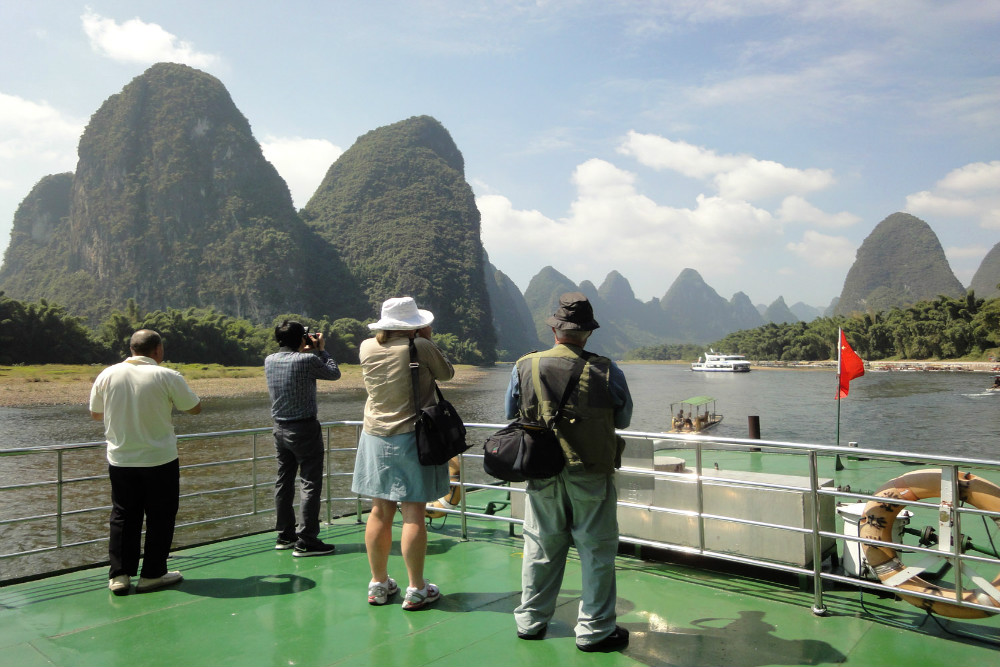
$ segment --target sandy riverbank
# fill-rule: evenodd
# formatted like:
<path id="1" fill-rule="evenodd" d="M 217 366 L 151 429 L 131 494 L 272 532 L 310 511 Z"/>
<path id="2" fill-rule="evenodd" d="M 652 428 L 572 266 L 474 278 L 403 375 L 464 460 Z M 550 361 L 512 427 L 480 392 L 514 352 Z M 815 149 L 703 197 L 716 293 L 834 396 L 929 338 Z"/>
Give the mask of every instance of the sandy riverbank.
<path id="1" fill-rule="evenodd" d="M 93 377 L 36 377 L 31 378 L 0 376 L 0 407 L 25 407 L 45 405 L 87 405 Z M 253 377 L 213 377 L 189 379 L 189 384 L 194 392 L 203 399 L 254 396 L 266 397 L 268 393 L 262 368 L 260 374 Z M 334 382 L 317 382 L 318 393 L 329 393 L 363 389 L 363 382 L 359 366 L 343 366 L 341 379 Z M 483 369 L 470 366 L 456 366 L 456 377 L 446 383 L 441 383 L 442 387 L 467 385 L 477 381 L 486 373 Z M 92 374 L 95 378 L 100 369 L 96 369 Z"/>

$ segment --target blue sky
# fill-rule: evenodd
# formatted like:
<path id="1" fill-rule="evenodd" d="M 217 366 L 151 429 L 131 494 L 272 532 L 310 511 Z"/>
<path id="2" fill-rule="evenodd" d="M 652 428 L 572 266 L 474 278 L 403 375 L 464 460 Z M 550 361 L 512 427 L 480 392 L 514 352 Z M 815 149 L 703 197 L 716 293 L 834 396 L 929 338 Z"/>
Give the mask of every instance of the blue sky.
<path id="1" fill-rule="evenodd" d="M 338 155 L 369 130 L 416 115 L 434 115 L 449 131 L 461 151 L 483 220 L 483 241 L 492 261 L 523 290 L 541 268 L 549 264 L 572 279 L 600 284 L 610 270 L 620 270 L 641 300 L 662 296 L 683 268 L 693 268 L 726 299 L 742 289 L 756 304 L 784 300 L 825 307 L 839 292 L 859 246 L 879 221 L 898 210 L 915 214 L 933 227 L 958 278 L 967 285 L 983 257 L 1000 239 L 1000 5 L 979 0 L 940 2 L 917 0 L 437 1 L 325 2 L 100 1 L 86 4 L 55 0 L 0 4 L 0 248 L 6 248 L 16 206 L 43 175 L 75 169 L 77 141 L 92 112 L 155 61 L 184 62 L 221 79 L 301 208 Z"/>

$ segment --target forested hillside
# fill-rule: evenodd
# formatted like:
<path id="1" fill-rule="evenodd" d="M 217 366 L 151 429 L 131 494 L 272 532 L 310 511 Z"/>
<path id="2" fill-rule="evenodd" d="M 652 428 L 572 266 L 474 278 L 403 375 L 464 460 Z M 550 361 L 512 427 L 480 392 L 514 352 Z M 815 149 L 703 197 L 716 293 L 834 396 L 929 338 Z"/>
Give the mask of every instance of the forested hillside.
<path id="1" fill-rule="evenodd" d="M 965 289 L 951 270 L 937 236 L 926 222 L 906 213 L 893 213 L 877 225 L 858 250 L 856 260 L 847 274 L 841 295 L 834 312 L 843 315 L 860 312 L 882 312 L 896 306 L 904 306 L 943 295 L 955 298 L 965 294 Z"/>
<path id="2" fill-rule="evenodd" d="M 286 184 L 265 158 L 249 124 L 218 79 L 191 67 L 160 62 L 108 98 L 92 116 L 80 140 L 76 171 L 42 177 L 18 207 L 0 273 L 0 295 L 27 327 L 63 326 L 68 335 L 97 342 L 79 357 L 113 359 L 122 353 L 122 336 L 128 326 L 174 327 L 181 337 L 198 335 L 206 340 L 201 349 L 179 350 L 193 360 L 209 360 L 207 350 L 232 363 L 251 363 L 267 350 L 274 320 L 290 314 L 328 332 L 347 362 L 386 298 L 408 294 L 436 315 L 435 333 L 456 362 L 487 364 L 548 345 L 552 335 L 545 323 L 563 292 L 582 291 L 592 300 L 601 329 L 591 342 L 594 349 L 617 358 L 642 347 L 640 354 L 687 354 L 687 345 L 724 341 L 756 349 L 750 356 L 822 355 L 822 344 L 807 335 L 813 325 L 768 329 L 789 344 L 750 344 L 762 323 L 795 322 L 796 312 L 809 316 L 819 311 L 800 303 L 789 309 L 782 296 L 760 311 L 742 291 L 726 301 L 692 268 L 683 269 L 661 297 L 640 302 L 623 273 L 611 270 L 599 286 L 587 279 L 577 284 L 551 266 L 541 269 L 522 295 L 509 277 L 490 264 L 481 242 L 480 214 L 466 177 L 463 155 L 447 130 L 434 117 L 417 116 L 366 132 L 333 165 L 304 209 L 296 213 Z M 972 320 L 899 314 L 921 299 L 962 299 L 965 291 L 952 272 L 937 237 L 926 222 L 898 212 L 879 223 L 861 247 L 831 313 L 871 324 L 862 327 L 873 355 L 944 356 L 970 354 L 988 344 L 990 333 Z M 972 282 L 981 296 L 1000 296 L 1000 243 L 984 259 Z M 30 334 L 5 325 L 3 357 L 16 364 L 31 344 Z M 885 342 L 890 321 L 894 332 L 891 345 Z M 963 312 L 981 309 L 969 302 Z"/>
<path id="3" fill-rule="evenodd" d="M 376 319 L 383 299 L 410 294 L 436 315 L 435 332 L 447 336 L 459 362 L 490 363 L 496 358 L 497 343 L 486 285 L 486 269 L 474 196 L 464 177 L 463 157 L 445 129 L 432 117 L 418 117 L 367 133 L 335 163 L 304 213 L 309 224 L 295 211 L 287 186 L 263 154 L 247 123 L 218 79 L 187 66 L 162 63 L 153 66 L 104 102 L 91 118 L 80 141 L 77 171 L 44 177 L 24 199 L 15 216 L 11 238 L 0 272 L 0 289 L 12 298 L 57 304 L 95 329 L 131 300 L 155 311 L 213 311 L 260 328 L 284 312 L 319 321 Z M 512 355 L 532 349 L 520 340 Z"/>
<path id="4" fill-rule="evenodd" d="M 319 240 L 295 213 L 287 186 L 270 163 L 266 161 L 245 117 L 237 110 L 223 84 L 206 73 L 178 64 L 157 64 L 132 81 L 95 111 L 80 140 L 76 173 L 43 179 L 16 213 L 10 247 L 0 274 L 0 287 L 13 296 L 35 300 L 46 297 L 94 323 L 132 298 L 152 308 L 203 306 L 262 323 L 279 312 L 363 316 L 347 275 L 333 248 Z"/>
<path id="5" fill-rule="evenodd" d="M 495 360 L 496 340 L 485 280 L 484 255 L 480 237 L 480 216 L 471 187 L 465 182 L 463 157 L 445 128 L 433 118 L 422 115 L 365 133 L 333 165 L 301 214 L 313 230 L 340 252 L 354 282 L 362 288 L 369 312 L 374 315 L 387 296 L 407 294 L 436 315 L 435 327 L 469 343 L 487 364 Z"/>
<path id="6" fill-rule="evenodd" d="M 971 292 L 960 298 L 941 296 L 931 301 L 922 301 L 904 308 L 894 307 L 885 312 L 851 316 L 822 317 L 809 323 L 774 324 L 770 323 L 758 328 L 731 333 L 714 344 L 715 349 L 729 353 L 742 354 L 753 360 L 807 361 L 835 359 L 837 352 L 837 329 L 843 327 L 853 349 L 867 361 L 893 358 L 910 359 L 946 359 L 981 356 L 1000 347 L 1000 298 L 981 300 Z"/>
<path id="7" fill-rule="evenodd" d="M 976 293 L 986 298 L 1000 297 L 1000 242 L 987 253 L 973 277 L 970 286 Z"/>

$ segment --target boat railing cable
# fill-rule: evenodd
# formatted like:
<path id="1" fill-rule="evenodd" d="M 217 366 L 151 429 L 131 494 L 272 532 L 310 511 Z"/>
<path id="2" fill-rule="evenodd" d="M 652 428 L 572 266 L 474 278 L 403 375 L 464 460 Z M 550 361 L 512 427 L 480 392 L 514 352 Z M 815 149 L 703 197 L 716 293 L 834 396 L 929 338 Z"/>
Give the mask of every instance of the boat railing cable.
<path id="1" fill-rule="evenodd" d="M 781 572 L 811 582 L 813 614 L 825 614 L 824 586 L 850 586 L 892 595 L 900 589 L 865 576 L 862 565 L 854 575 L 839 568 L 840 552 L 861 563 L 866 545 L 902 549 L 914 559 L 932 557 L 951 565 L 956 591 L 955 605 L 993 614 L 999 610 L 980 595 L 977 602 L 962 600 L 962 593 L 978 589 L 991 597 L 990 584 L 974 570 L 1000 567 L 990 523 L 1000 524 L 1000 513 L 955 502 L 945 518 L 960 530 L 963 519 L 981 518 L 985 537 L 974 550 L 947 538 L 945 551 L 933 544 L 903 545 L 839 532 L 838 504 L 885 501 L 874 493 L 833 485 L 833 475 L 851 473 L 833 465 L 843 457 L 856 468 L 911 470 L 915 465 L 942 468 L 946 481 L 969 471 L 1000 481 L 1000 461 L 829 445 L 640 431 L 620 431 L 627 444 L 617 477 L 621 542 L 640 552 L 672 552 Z M 0 450 L 0 581 L 43 575 L 56 571 L 93 565 L 106 560 L 107 475 L 103 441 Z M 273 486 L 276 468 L 273 447 L 261 445 L 272 429 L 264 427 L 178 436 L 182 464 L 182 491 L 175 546 L 185 546 L 273 530 Z M 460 504 L 453 508 L 434 508 L 445 516 L 457 516 L 463 541 L 469 539 L 469 522 L 501 522 L 512 535 L 523 522 L 526 485 L 499 482 L 483 472 L 481 447 L 474 446 L 459 459 Z M 322 423 L 327 451 L 324 499 L 328 524 L 347 516 L 361 523 L 371 501 L 349 491 L 361 427 L 360 421 L 334 421 Z M 469 441 L 480 442 L 504 424 L 468 423 Z M 921 500 L 899 501 L 915 512 L 937 515 L 942 504 Z M 908 590 L 906 596 L 940 602 L 942 597 Z M 480 490 L 492 500 L 484 508 L 473 499 Z"/>

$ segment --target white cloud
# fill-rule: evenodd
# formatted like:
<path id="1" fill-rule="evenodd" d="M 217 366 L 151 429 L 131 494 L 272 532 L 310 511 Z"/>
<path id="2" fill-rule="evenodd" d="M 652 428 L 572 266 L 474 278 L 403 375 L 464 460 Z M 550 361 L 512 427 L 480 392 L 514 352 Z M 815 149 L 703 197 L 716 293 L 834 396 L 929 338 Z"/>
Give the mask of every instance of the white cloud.
<path id="1" fill-rule="evenodd" d="M 929 191 L 922 191 L 906 196 L 906 210 L 918 216 L 963 217 L 975 216 L 978 208 L 973 200 L 950 197 L 935 194 Z"/>
<path id="2" fill-rule="evenodd" d="M 267 136 L 261 144 L 262 150 L 266 158 L 273 164 L 288 186 L 296 207 L 301 208 L 306 204 L 322 181 L 329 168 L 343 153 L 343 149 L 326 140 L 295 137 L 281 137 Z"/>
<path id="3" fill-rule="evenodd" d="M 750 72 L 717 82 L 687 89 L 685 96 L 690 102 L 705 107 L 735 107 L 745 111 L 752 108 L 770 113 L 818 114 L 827 115 L 835 108 L 839 114 L 846 107 L 863 106 L 871 100 L 870 94 L 880 77 L 880 70 L 884 65 L 885 55 L 861 50 L 840 52 L 811 63 L 812 55 L 807 51 L 796 54 L 785 52 L 790 64 L 788 69 L 779 69 L 775 63 L 768 63 L 759 70 L 751 67 Z M 796 45 L 802 49 L 814 49 L 817 45 L 804 41 Z"/>
<path id="4" fill-rule="evenodd" d="M 691 209 L 662 205 L 635 189 L 636 175 L 598 158 L 579 164 L 571 178 L 578 191 L 567 217 L 556 220 L 534 210 L 517 210 L 506 197 L 494 194 L 476 198 L 481 213 L 483 242 L 495 264 L 507 273 L 523 270 L 532 275 L 542 266 L 552 265 L 575 280 L 598 279 L 614 268 L 627 274 L 637 294 L 661 295 L 684 267 L 698 267 L 704 278 L 732 275 L 759 250 L 773 247 L 781 232 L 771 213 L 745 201 L 700 195 Z"/>
<path id="5" fill-rule="evenodd" d="M 534 244 L 545 242 L 558 225 L 555 221 L 536 210 L 516 210 L 509 199 L 501 195 L 487 195 L 476 198 L 476 203 L 482 217 L 482 239 L 487 250 L 516 251 L 522 244 L 530 249 Z"/>
<path id="6" fill-rule="evenodd" d="M 850 240 L 844 237 L 830 236 L 808 229 L 804 234 L 800 242 L 791 242 L 785 245 L 787 249 L 811 265 L 828 268 L 845 268 L 850 266 L 856 258 L 856 247 Z"/>
<path id="7" fill-rule="evenodd" d="M 0 93 L 0 160 L 30 159 L 54 162 L 71 166 L 75 161 L 75 148 L 84 128 L 83 120 L 69 117 L 45 102 L 34 102 L 17 96 Z M 5 172 L 10 174 L 20 170 L 12 164 Z"/>
<path id="8" fill-rule="evenodd" d="M 7 246 L 14 216 L 18 205 L 43 176 L 74 170 L 77 159 L 76 150 L 86 121 L 68 115 L 44 101 L 31 101 L 18 96 L 0 93 L 0 180 L 0 248 Z"/>
<path id="9" fill-rule="evenodd" d="M 980 245 L 956 247 L 949 247 L 945 249 L 945 253 L 949 260 L 969 258 L 982 259 L 986 255 L 990 248 Z"/>
<path id="10" fill-rule="evenodd" d="M 801 197 L 793 195 L 784 199 L 777 213 L 777 217 L 784 222 L 799 224 L 804 224 L 835 228 L 848 227 L 860 222 L 861 218 L 848 212 L 842 212 L 835 214 L 829 214 L 819 209 Z"/>
<path id="11" fill-rule="evenodd" d="M 103 17 L 88 8 L 81 18 L 83 28 L 90 41 L 91 48 L 98 54 L 120 62 L 148 64 L 159 62 L 174 62 L 207 69 L 220 61 L 217 55 L 197 51 L 191 43 L 182 40 L 157 24 L 144 22 L 136 17 L 120 24 L 113 19 Z"/>
<path id="12" fill-rule="evenodd" d="M 980 162 L 968 164 L 950 172 L 936 184 L 938 188 L 960 192 L 993 191 L 1000 191 L 1000 161 L 993 161 L 988 163 Z"/>
<path id="13" fill-rule="evenodd" d="M 836 183 L 830 170 L 792 168 L 770 160 L 762 160 L 746 155 L 720 155 L 709 149 L 655 135 L 641 134 L 630 130 L 617 152 L 634 157 L 644 166 L 675 171 L 689 177 L 705 180 L 711 178 L 719 195 L 726 198 L 753 201 L 779 196 L 800 195 L 825 189 Z"/>
<path id="14" fill-rule="evenodd" d="M 787 167 L 776 162 L 751 159 L 738 169 L 716 175 L 715 179 L 721 196 L 753 200 L 784 195 L 792 193 L 799 194 L 822 190 L 833 184 L 834 180 L 831 172 L 813 168 L 803 170 Z"/>
<path id="15" fill-rule="evenodd" d="M 835 182 L 832 171 L 814 168 L 800 169 L 746 155 L 729 154 L 656 135 L 630 131 L 617 147 L 618 153 L 634 158 L 642 168 L 675 172 L 704 183 L 705 189 L 686 207 L 659 202 L 640 189 L 641 175 L 599 158 L 579 163 L 570 178 L 577 191 L 566 218 L 552 219 L 536 210 L 519 210 L 506 198 L 495 192 L 477 199 L 482 216 L 482 239 L 495 265 L 509 273 L 533 276 L 541 266 L 551 265 L 576 281 L 586 279 L 598 282 L 614 268 L 626 275 L 640 300 L 662 295 L 683 268 L 693 268 L 721 294 L 742 290 L 750 294 L 773 293 L 776 284 L 808 289 L 842 280 L 842 273 L 854 260 L 856 245 L 846 238 L 806 230 L 799 241 L 790 243 L 784 237 L 784 225 L 842 229 L 857 224 L 861 218 L 849 212 L 827 213 L 805 199 L 805 194 L 831 187 Z M 755 202 L 760 199 L 776 199 L 773 211 Z M 787 262 L 790 253 L 802 261 Z"/>
<path id="16" fill-rule="evenodd" d="M 935 184 L 935 189 L 922 191 L 907 196 L 905 210 L 917 216 L 964 218 L 977 221 L 980 227 L 988 229 L 1000 229 L 1000 161 L 993 161 L 988 163 L 982 162 L 971 163 L 951 171 Z"/>
<path id="17" fill-rule="evenodd" d="M 661 136 L 630 131 L 617 149 L 619 153 L 635 157 L 639 163 L 652 168 L 671 170 L 693 178 L 704 179 L 725 172 L 737 169 L 744 165 L 750 158 L 745 156 L 719 156 L 712 150 L 692 145 L 682 141 L 674 141 Z"/>

